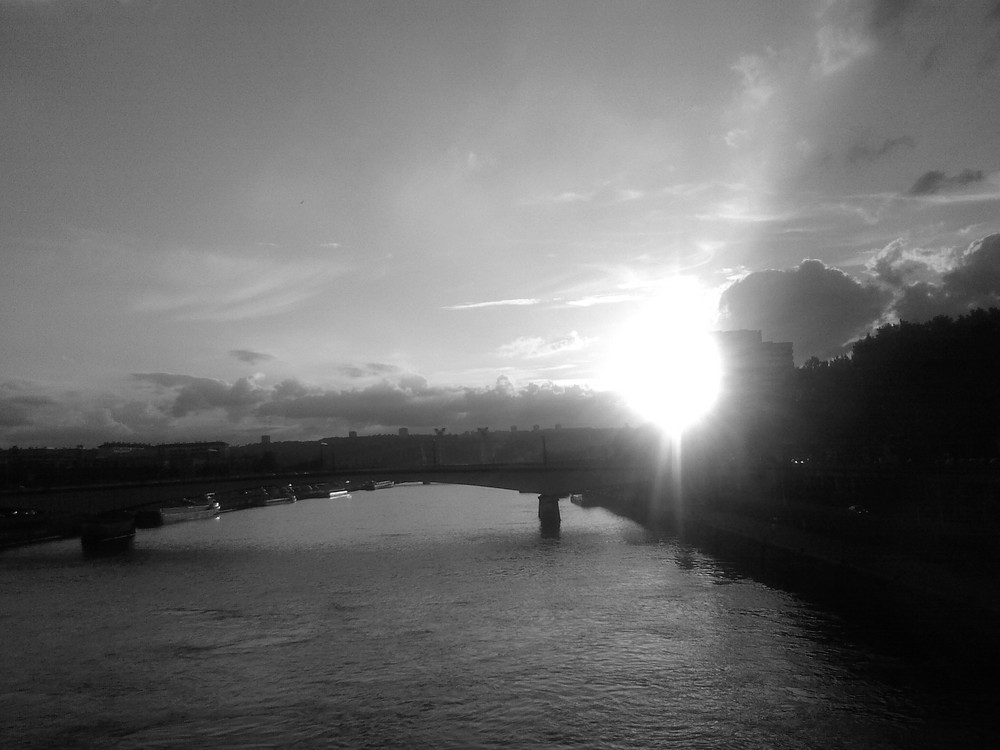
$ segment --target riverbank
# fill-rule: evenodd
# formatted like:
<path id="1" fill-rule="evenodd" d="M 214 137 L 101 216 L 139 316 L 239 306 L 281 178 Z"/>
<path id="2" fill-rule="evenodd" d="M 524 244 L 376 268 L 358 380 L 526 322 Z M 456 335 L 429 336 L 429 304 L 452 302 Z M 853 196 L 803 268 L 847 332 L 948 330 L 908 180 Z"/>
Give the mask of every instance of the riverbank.
<path id="1" fill-rule="evenodd" d="M 602 498 L 600 505 L 638 522 L 655 533 L 673 536 L 738 564 L 741 570 L 766 583 L 794 591 L 845 610 L 851 617 L 883 628 L 887 637 L 910 641 L 930 659 L 966 675 L 1000 664 L 1000 600 L 996 597 L 1000 558 L 992 533 L 971 529 L 930 529 L 916 525 L 906 527 L 848 509 L 797 507 L 765 500 L 718 504 L 692 504 L 682 509 L 636 496 L 625 498 Z"/>

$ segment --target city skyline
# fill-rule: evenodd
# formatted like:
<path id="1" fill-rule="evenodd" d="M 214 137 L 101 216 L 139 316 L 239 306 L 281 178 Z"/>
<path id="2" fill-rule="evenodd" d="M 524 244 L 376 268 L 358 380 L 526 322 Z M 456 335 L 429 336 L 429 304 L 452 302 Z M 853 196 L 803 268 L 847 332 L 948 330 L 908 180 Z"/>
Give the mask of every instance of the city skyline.
<path id="1" fill-rule="evenodd" d="M 618 341 L 643 328 L 655 348 L 657 328 L 640 317 L 687 290 L 662 330 L 748 329 L 794 345 L 795 361 L 836 356 L 877 325 L 1000 305 L 999 129 L 1000 3 L 897 0 L 632 3 L 303 2 L 292 3 L 53 2 L 0 2 L 3 186 L 0 447 L 201 440 L 252 443 L 264 432 L 281 441 L 447 425 L 613 426 L 636 421 L 605 378 Z"/>

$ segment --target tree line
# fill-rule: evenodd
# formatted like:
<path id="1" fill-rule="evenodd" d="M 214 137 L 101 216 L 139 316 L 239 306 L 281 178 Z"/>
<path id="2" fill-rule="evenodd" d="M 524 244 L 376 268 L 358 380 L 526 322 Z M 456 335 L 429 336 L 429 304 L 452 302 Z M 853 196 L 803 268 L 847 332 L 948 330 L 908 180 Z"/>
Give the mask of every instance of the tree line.
<path id="1" fill-rule="evenodd" d="M 924 323 L 902 322 L 882 327 L 854 344 L 851 353 L 825 362 L 813 357 L 796 370 L 789 426 L 796 446 L 813 457 L 858 462 L 988 462 L 1000 457 L 1000 309 L 978 309 L 954 319 L 942 315 Z"/>

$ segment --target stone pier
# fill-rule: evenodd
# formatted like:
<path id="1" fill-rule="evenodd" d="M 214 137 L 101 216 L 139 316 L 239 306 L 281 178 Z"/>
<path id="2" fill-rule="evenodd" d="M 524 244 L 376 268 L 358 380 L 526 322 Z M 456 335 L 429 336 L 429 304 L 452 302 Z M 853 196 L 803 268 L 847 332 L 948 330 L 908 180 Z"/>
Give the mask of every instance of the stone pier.
<path id="1" fill-rule="evenodd" d="M 542 525 L 543 531 L 557 531 L 561 524 L 561 517 L 559 507 L 559 502 L 560 496 L 555 494 L 542 494 L 538 496 L 538 517 Z"/>

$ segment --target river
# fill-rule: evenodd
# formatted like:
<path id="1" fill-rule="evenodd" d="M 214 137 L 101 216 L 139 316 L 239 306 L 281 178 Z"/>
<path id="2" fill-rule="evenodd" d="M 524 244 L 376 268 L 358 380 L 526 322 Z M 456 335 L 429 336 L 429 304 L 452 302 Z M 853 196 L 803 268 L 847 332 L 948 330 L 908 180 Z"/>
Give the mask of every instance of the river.
<path id="1" fill-rule="evenodd" d="M 334 500 L 314 500 L 224 514 L 216 519 L 138 531 L 133 548 L 120 556 L 85 558 L 76 539 L 8 550 L 0 555 L 0 747 L 281 747 L 918 748 L 993 746 L 996 696 L 931 669 L 875 621 L 866 624 L 756 580 L 703 552 L 654 535 L 606 511 L 562 503 L 562 527 L 557 539 L 540 534 L 535 496 L 475 487 L 407 485 Z"/>

